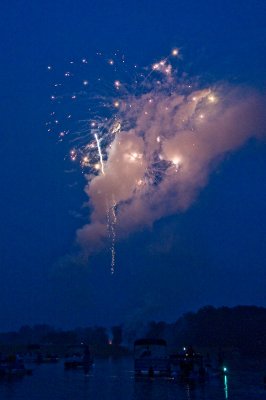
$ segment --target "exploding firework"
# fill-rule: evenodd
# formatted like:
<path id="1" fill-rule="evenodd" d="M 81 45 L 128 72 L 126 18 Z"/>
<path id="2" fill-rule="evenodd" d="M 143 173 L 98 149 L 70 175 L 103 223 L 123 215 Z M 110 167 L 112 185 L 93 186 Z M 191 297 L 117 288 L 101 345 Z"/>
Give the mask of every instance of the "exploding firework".
<path id="1" fill-rule="evenodd" d="M 85 79 L 84 75 L 89 75 L 87 69 L 89 62 L 84 58 L 79 61 L 70 61 L 65 71 L 61 73 L 61 80 L 52 83 L 53 93 L 50 97 L 52 104 L 52 109 L 49 120 L 46 124 L 49 133 L 55 133 L 60 141 L 68 139 L 71 146 L 69 154 L 70 160 L 79 164 L 85 173 L 89 183 L 99 175 L 105 175 L 105 171 L 108 161 L 108 157 L 113 145 L 120 147 L 120 139 L 116 144 L 116 135 L 130 131 L 134 125 L 135 121 L 134 110 L 139 107 L 135 99 L 151 92 L 153 86 L 159 84 L 158 78 L 166 89 L 163 77 L 172 75 L 172 67 L 167 58 L 151 66 L 150 71 L 146 69 L 136 72 L 137 66 L 125 66 L 125 58 L 117 52 L 114 58 L 104 58 L 101 53 L 97 53 L 96 57 L 100 58 L 101 68 L 94 67 L 99 74 Z M 171 161 L 166 162 L 157 151 L 150 155 L 148 162 L 144 161 L 145 154 L 135 151 L 133 147 L 122 155 L 129 164 L 136 164 L 145 165 L 143 176 L 135 181 L 135 191 L 144 191 L 148 193 L 147 187 L 158 184 L 163 176 L 167 175 Z M 111 244 L 111 271 L 114 272 L 115 264 L 115 249 L 117 217 L 116 212 L 119 205 L 116 201 L 114 195 L 111 190 L 110 196 L 105 196 L 106 209 L 107 229 Z M 156 83 L 151 78 L 155 71 L 161 75 L 156 76 Z M 172 51 L 172 57 L 178 56 L 178 48 Z M 152 106 L 153 100 L 147 99 L 148 105 Z M 47 71 L 54 70 L 50 64 Z M 109 66 L 114 67 L 110 74 Z M 159 136 L 156 142 L 161 143 Z M 144 111 L 144 115 L 148 115 L 148 111 Z M 173 168 L 174 172 L 178 168 Z"/>
<path id="2" fill-rule="evenodd" d="M 53 108 L 47 126 L 48 132 L 56 132 L 60 141 L 69 138 L 71 161 L 79 163 L 86 176 L 87 182 L 85 190 L 88 195 L 91 209 L 90 223 L 78 231 L 78 240 L 89 254 L 109 237 L 111 252 L 111 272 L 115 267 L 115 239 L 127 234 L 142 226 L 149 226 L 160 217 L 185 210 L 193 201 L 198 191 L 206 185 L 209 173 L 215 163 L 225 154 L 239 147 L 253 134 L 260 134 L 262 101 L 258 94 L 251 90 L 231 87 L 223 84 L 212 87 L 202 87 L 197 80 L 186 80 L 177 72 L 179 50 L 174 48 L 169 56 L 152 64 L 149 68 L 138 69 L 135 65 L 129 66 L 118 52 L 111 58 L 104 58 L 101 53 L 97 53 L 98 67 L 86 59 L 71 63 L 62 75 L 62 80 L 53 84 L 53 92 L 50 97 Z M 56 69 L 48 66 L 49 74 Z"/>

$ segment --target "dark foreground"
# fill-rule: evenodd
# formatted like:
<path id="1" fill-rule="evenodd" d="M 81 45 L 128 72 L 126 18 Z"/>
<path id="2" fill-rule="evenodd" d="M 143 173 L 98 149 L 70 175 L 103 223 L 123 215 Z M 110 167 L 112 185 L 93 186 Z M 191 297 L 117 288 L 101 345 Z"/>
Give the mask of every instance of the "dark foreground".
<path id="1" fill-rule="evenodd" d="M 251 400 L 266 400 L 266 392 L 262 380 L 266 367 L 266 361 L 246 360 L 240 360 L 230 363 L 230 373 L 228 377 L 212 378 L 204 383 L 194 382 L 181 382 L 177 380 L 160 378 L 154 379 L 134 377 L 133 364 L 132 358 L 121 358 L 117 359 L 96 359 L 94 366 L 86 376 L 83 371 L 64 370 L 63 362 L 52 364 L 44 364 L 34 367 L 32 376 L 28 376 L 0 381 L 0 398 L 10 400 L 51 400 L 95 399 L 100 400 L 177 400 L 220 400 L 224 399 Z"/>

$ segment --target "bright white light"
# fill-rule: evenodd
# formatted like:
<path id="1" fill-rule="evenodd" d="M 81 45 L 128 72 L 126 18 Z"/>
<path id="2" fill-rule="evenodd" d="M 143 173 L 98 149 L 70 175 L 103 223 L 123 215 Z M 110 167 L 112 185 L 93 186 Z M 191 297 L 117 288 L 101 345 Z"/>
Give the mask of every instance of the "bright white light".
<path id="1" fill-rule="evenodd" d="M 176 157 L 172 159 L 172 163 L 178 167 L 180 165 L 181 161 L 179 157 Z"/>
<path id="2" fill-rule="evenodd" d="M 105 174 L 104 169 L 103 159 L 102 154 L 100 143 L 100 141 L 97 134 L 95 133 L 94 135 L 97 145 L 100 161 L 102 174 L 104 175 Z"/>
<path id="3" fill-rule="evenodd" d="M 218 101 L 217 97 L 212 94 L 208 96 L 208 101 L 211 103 L 216 103 Z"/>
<path id="4" fill-rule="evenodd" d="M 177 56 L 179 54 L 179 50 L 176 48 L 172 50 L 172 56 Z"/>

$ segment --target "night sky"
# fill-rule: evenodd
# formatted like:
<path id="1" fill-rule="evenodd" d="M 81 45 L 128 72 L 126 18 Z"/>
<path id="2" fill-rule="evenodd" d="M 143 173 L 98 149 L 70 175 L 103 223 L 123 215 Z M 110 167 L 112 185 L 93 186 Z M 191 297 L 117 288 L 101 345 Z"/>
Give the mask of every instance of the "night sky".
<path id="1" fill-rule="evenodd" d="M 69 150 L 68 143 L 59 144 L 54 136 L 48 134 L 45 123 L 49 114 L 51 89 L 47 65 L 55 65 L 63 71 L 70 59 L 89 58 L 98 51 L 111 55 L 117 48 L 133 63 L 147 66 L 168 54 L 175 45 L 180 49 L 183 69 L 206 82 L 224 81 L 236 85 L 247 85 L 265 94 L 266 79 L 266 4 L 264 0 L 198 1 L 194 0 L 98 1 L 10 1 L 2 0 L 0 8 L 2 19 L 0 28 L 1 66 L 1 118 L 0 275 L 1 330 L 17 329 L 24 324 L 48 323 L 63 328 L 98 324 L 108 326 L 113 324 L 155 319 L 174 321 L 182 314 L 208 304 L 234 306 L 240 304 L 266 306 L 265 280 L 266 276 L 266 154 L 265 135 L 261 140 L 251 139 L 238 150 L 228 154 L 213 170 L 206 185 L 186 212 L 164 217 L 154 223 L 153 228 L 137 230 L 117 243 L 115 275 L 110 274 L 110 250 L 105 248 L 91 256 L 87 266 L 70 256 L 77 253 L 76 231 L 86 223 L 83 205 L 87 198 L 84 192 L 85 180 L 79 169 L 72 175 L 65 172 L 70 167 L 66 155 Z"/>

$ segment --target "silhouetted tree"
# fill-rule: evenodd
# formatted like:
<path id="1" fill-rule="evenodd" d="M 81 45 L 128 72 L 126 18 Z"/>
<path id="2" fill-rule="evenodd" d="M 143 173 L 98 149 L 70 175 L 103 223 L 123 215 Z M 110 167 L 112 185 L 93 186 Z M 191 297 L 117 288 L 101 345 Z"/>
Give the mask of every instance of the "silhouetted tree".
<path id="1" fill-rule="evenodd" d="M 75 332 L 73 331 L 54 331 L 49 333 L 41 339 L 44 344 L 61 345 L 72 345 L 77 343 L 77 336 Z"/>
<path id="2" fill-rule="evenodd" d="M 113 326 L 112 329 L 112 344 L 116 346 L 118 346 L 122 344 L 122 327 L 120 326 Z"/>
<path id="3" fill-rule="evenodd" d="M 165 331 L 167 324 L 164 322 L 157 322 L 151 321 L 148 326 L 148 330 L 146 334 L 146 337 L 150 338 L 154 338 L 158 339 L 166 337 L 165 336 Z"/>

